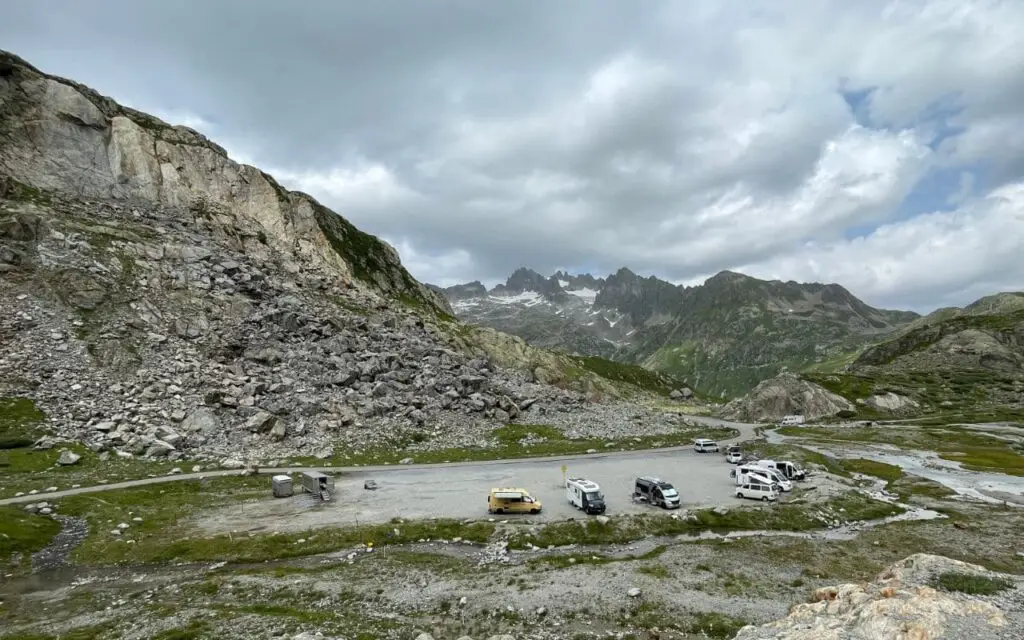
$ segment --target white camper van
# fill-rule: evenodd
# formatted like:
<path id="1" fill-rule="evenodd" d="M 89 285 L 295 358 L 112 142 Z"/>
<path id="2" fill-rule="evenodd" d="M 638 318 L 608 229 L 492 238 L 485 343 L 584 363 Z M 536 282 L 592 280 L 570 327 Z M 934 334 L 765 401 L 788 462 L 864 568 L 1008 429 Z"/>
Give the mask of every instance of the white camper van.
<path id="1" fill-rule="evenodd" d="M 778 424 L 782 426 L 793 426 L 802 425 L 806 422 L 803 415 L 787 415 L 780 420 Z"/>
<path id="2" fill-rule="evenodd" d="M 597 483 L 580 477 L 569 477 L 566 482 L 566 495 L 568 500 L 572 505 L 588 514 L 602 514 L 606 508 L 604 496 Z"/>
<path id="3" fill-rule="evenodd" d="M 768 478 L 784 492 L 788 492 L 792 490 L 793 486 L 792 482 L 781 472 L 777 468 L 765 466 L 762 461 L 756 461 L 751 464 L 755 467 L 762 469 L 764 474 L 768 476 Z"/>
<path id="4" fill-rule="evenodd" d="M 795 481 L 804 480 L 806 476 L 806 472 L 794 463 L 790 461 L 776 461 L 767 459 L 756 461 L 761 466 L 778 470 L 784 476 L 788 479 Z"/>
<path id="5" fill-rule="evenodd" d="M 762 467 L 756 466 L 751 463 L 737 466 L 737 468 L 730 471 L 730 477 L 734 477 L 736 485 L 740 486 L 753 481 L 757 481 L 774 486 L 777 491 L 781 489 L 770 475 L 768 470 Z"/>

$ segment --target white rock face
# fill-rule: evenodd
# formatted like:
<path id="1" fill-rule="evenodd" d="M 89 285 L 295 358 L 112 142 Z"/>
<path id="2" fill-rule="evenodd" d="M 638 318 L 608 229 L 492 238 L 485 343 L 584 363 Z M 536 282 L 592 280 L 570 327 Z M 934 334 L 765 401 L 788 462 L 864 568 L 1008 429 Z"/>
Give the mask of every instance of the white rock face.
<path id="1" fill-rule="evenodd" d="M 87 197 L 137 199 L 173 206 L 191 207 L 208 212 L 211 223 L 236 231 L 242 229 L 246 252 L 265 253 L 268 246 L 293 257 L 295 268 L 326 268 L 343 279 L 352 281 L 353 267 L 335 251 L 317 219 L 327 211 L 307 194 L 287 191 L 261 170 L 232 161 L 225 150 L 190 128 L 170 125 L 156 118 L 125 107 L 89 89 L 43 73 L 16 57 L 0 50 L 0 64 L 7 72 L 0 74 L 0 118 L 11 123 L 18 134 L 5 137 L 0 171 L 28 185 Z M 411 293 L 450 313 L 451 309 L 444 297 L 412 280 L 402 267 L 396 249 L 381 240 L 372 261 L 374 288 L 394 294 Z M 355 246 L 359 238 L 339 237 L 341 244 Z M 336 236 L 349 236 L 343 228 Z M 340 230 L 341 220 L 331 220 Z"/>
<path id="2" fill-rule="evenodd" d="M 847 584 L 820 589 L 814 593 L 815 602 L 796 605 L 786 618 L 760 626 L 747 626 L 736 635 L 735 640 L 844 640 L 858 638 L 878 640 L 990 640 L 1013 637 L 1003 611 L 990 599 L 936 590 L 929 585 L 934 576 L 951 571 L 990 576 L 994 575 L 982 567 L 930 554 L 915 554 L 893 565 L 868 584 Z"/>

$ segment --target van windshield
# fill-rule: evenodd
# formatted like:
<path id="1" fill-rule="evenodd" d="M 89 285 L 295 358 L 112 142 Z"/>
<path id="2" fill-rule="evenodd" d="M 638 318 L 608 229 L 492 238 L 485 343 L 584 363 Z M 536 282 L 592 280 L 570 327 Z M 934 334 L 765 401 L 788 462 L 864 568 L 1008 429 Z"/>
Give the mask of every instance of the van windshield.
<path id="1" fill-rule="evenodd" d="M 666 497 L 674 497 L 678 495 L 677 489 L 671 488 L 666 488 L 662 487 L 662 494 Z"/>
<path id="2" fill-rule="evenodd" d="M 585 493 L 589 501 L 603 501 L 604 499 L 603 493 L 599 491 L 590 491 Z"/>

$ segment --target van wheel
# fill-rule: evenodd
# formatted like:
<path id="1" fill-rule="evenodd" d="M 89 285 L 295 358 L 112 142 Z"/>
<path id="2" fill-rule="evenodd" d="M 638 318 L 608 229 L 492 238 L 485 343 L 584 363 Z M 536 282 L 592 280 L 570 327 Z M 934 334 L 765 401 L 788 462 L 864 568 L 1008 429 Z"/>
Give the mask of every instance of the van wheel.
<path id="1" fill-rule="evenodd" d="M 741 498 L 741 499 L 745 497 L 741 492 L 736 493 L 737 497 Z"/>
<path id="2" fill-rule="evenodd" d="M 535 509 L 531 509 L 531 513 L 534 514 L 535 514 L 539 513 L 539 509 L 533 508 Z"/>
<path id="3" fill-rule="evenodd" d="M 761 500 L 764 502 L 766 502 L 770 499 L 766 496 L 762 496 Z"/>

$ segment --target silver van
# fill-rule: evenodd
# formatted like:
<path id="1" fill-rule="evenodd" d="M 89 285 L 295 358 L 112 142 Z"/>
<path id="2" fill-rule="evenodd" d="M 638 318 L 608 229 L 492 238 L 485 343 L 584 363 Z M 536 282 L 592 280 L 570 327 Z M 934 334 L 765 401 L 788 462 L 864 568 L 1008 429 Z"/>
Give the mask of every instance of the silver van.
<path id="1" fill-rule="evenodd" d="M 773 486 L 757 479 L 751 478 L 748 481 L 738 487 L 735 494 L 737 498 L 758 499 L 765 501 L 776 501 L 778 498 L 778 493 Z"/>
<path id="2" fill-rule="evenodd" d="M 693 448 L 697 453 L 711 452 L 719 452 L 720 450 L 718 443 L 712 440 L 703 438 L 695 440 Z"/>

